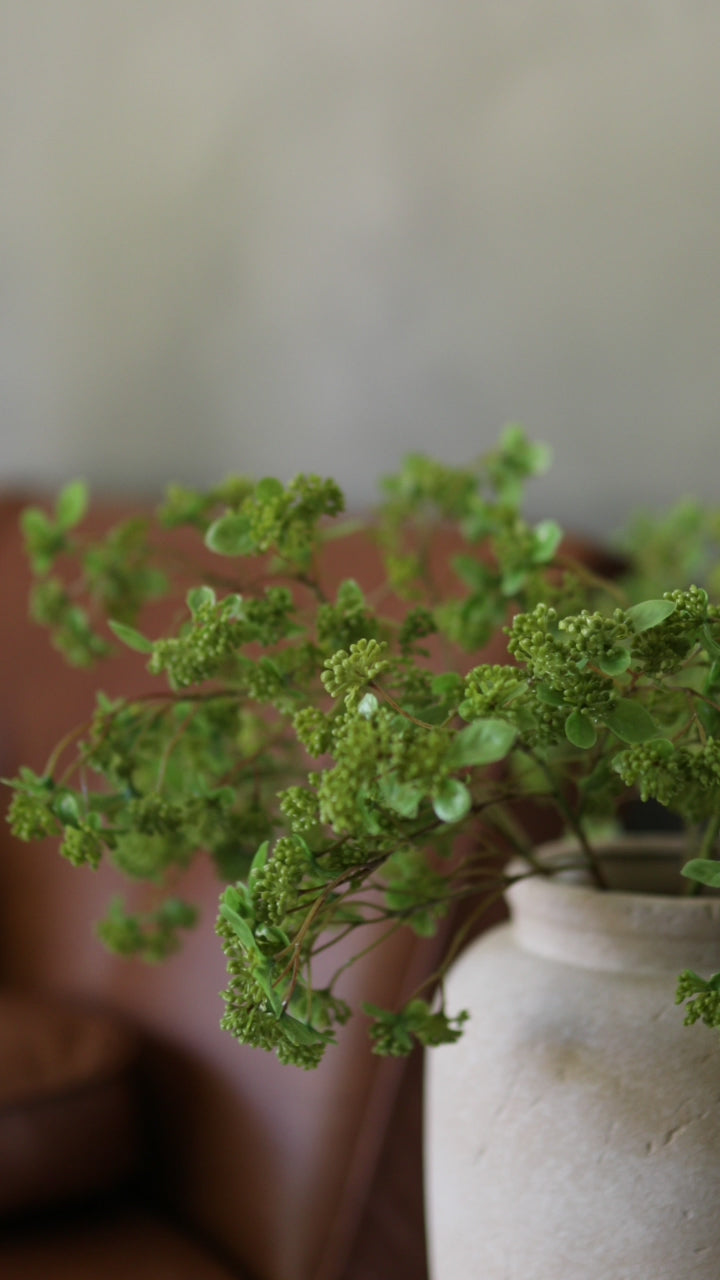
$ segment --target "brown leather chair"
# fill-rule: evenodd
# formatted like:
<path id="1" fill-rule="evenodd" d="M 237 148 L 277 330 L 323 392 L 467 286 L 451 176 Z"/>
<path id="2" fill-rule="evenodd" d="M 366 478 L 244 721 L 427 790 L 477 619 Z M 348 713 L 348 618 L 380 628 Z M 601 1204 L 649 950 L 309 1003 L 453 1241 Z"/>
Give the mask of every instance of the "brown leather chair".
<path id="1" fill-rule="evenodd" d="M 118 883 L 112 869 L 78 872 L 58 857 L 51 841 L 41 848 L 14 842 L 4 824 L 0 832 L 0 991 L 37 995 L 63 1008 L 99 1009 L 132 1028 L 141 1048 L 130 1078 L 140 1139 L 134 1163 L 126 1160 L 99 1200 L 92 1181 L 85 1197 L 27 1208 L 0 1227 L 0 1272 L 5 1280 L 34 1280 L 41 1277 L 193 1278 L 251 1277 L 260 1280 L 423 1280 L 426 1275 L 422 1207 L 421 1134 L 421 1059 L 387 1060 L 371 1054 L 362 1017 L 351 1024 L 315 1073 L 280 1066 L 274 1057 L 242 1047 L 219 1029 L 225 962 L 213 930 L 219 887 L 208 860 L 191 868 L 184 889 L 203 909 L 202 925 L 190 936 L 182 953 L 155 969 L 107 955 L 91 929 Z M 50 648 L 46 634 L 27 619 L 28 576 L 17 526 L 24 497 L 0 502 L 0 581 L 4 598 L 0 623 L 0 775 L 11 776 L 23 762 L 39 770 L 62 732 L 88 715 L 97 679 L 108 694 L 142 690 L 150 681 L 138 656 L 125 651 L 98 672 L 71 671 Z M 394 937 L 348 972 L 345 996 L 357 1007 L 363 999 L 392 1007 L 435 967 L 444 938 L 422 943 L 408 932 Z M 325 569 L 329 582 L 351 573 L 370 588 L 379 579 L 380 567 L 368 540 L 332 544 Z M 110 507 L 94 517 L 102 525 L 117 512 Z"/>

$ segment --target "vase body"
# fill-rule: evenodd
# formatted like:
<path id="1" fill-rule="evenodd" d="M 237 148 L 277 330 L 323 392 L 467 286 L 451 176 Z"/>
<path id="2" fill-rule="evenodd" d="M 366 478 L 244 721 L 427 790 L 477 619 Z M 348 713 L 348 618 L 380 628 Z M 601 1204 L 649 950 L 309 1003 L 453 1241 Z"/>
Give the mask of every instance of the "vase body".
<path id="1" fill-rule="evenodd" d="M 674 840 L 652 838 L 653 856 L 640 839 L 640 870 L 660 892 L 600 892 L 583 883 L 541 878 L 522 881 L 509 892 L 511 921 L 480 938 L 457 962 L 446 984 L 448 1010 L 472 1013 L 461 1042 L 429 1052 L 426 1069 L 426 1182 L 431 1280 L 719 1280 L 720 1264 L 720 1035 L 702 1025 L 686 1027 L 674 999 L 677 972 L 690 967 L 705 976 L 720 970 L 720 899 L 669 896 L 668 888 L 682 860 Z M 607 850 L 631 883 L 625 846 Z"/>

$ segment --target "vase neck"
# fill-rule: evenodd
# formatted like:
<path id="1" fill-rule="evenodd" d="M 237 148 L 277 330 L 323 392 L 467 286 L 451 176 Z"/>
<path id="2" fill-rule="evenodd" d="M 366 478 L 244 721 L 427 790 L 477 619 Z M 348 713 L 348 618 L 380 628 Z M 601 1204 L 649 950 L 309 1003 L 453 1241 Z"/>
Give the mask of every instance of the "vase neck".
<path id="1" fill-rule="evenodd" d="M 623 884 L 630 880 L 629 863 L 640 858 L 642 891 L 601 891 L 575 877 L 532 877 L 517 882 L 507 894 L 516 941 L 526 951 L 569 964 L 609 971 L 676 973 L 686 968 L 695 969 L 705 976 L 720 969 L 720 899 L 670 895 L 666 889 L 676 871 L 669 863 L 681 864 L 682 856 L 678 842 L 663 840 L 652 842 L 614 842 L 599 850 L 599 858 L 622 863 Z M 541 851 L 541 857 L 551 858 L 569 850 L 566 844 Z M 661 887 L 653 893 L 653 883 Z"/>

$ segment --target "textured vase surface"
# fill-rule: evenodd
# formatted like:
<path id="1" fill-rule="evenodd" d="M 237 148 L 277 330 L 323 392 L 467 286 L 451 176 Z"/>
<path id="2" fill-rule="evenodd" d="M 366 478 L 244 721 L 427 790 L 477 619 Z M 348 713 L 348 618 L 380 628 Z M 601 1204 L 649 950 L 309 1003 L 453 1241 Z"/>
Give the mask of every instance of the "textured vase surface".
<path id="1" fill-rule="evenodd" d="M 646 883 L 651 892 L 600 892 L 584 883 L 534 878 L 515 885 L 509 895 L 512 920 L 478 939 L 457 962 L 446 985 L 448 1010 L 468 1009 L 472 1015 L 461 1042 L 428 1053 L 426 1088 L 426 1187 L 431 1280 L 717 1280 L 720 1276 L 720 1035 L 702 1025 L 686 1027 L 674 997 L 677 973 L 688 967 L 705 976 L 720 970 L 720 900 L 669 895 L 681 861 L 674 841 L 642 838 L 633 845 L 637 858 L 617 843 L 608 847 L 606 866 L 617 866 L 626 883 Z"/>

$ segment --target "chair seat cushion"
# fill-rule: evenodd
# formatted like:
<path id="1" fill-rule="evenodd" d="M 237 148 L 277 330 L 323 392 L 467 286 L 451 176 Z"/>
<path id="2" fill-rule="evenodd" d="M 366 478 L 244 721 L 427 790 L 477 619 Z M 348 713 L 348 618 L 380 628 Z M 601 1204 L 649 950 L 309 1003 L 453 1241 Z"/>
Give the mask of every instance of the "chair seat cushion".
<path id="1" fill-rule="evenodd" d="M 139 1130 L 132 1070 L 139 1049 L 135 1036 L 115 1019 L 62 1002 L 11 992 L 0 993 L 0 1213 L 7 1214 L 97 1191 L 118 1182 L 131 1171 L 139 1152 Z"/>

